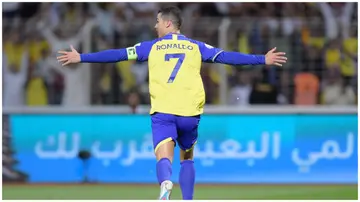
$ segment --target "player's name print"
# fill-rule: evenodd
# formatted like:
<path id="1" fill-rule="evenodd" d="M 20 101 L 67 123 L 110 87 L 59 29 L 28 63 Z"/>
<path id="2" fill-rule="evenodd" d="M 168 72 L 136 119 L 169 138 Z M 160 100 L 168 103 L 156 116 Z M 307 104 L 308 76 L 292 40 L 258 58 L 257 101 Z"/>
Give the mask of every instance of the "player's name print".
<path id="1" fill-rule="evenodd" d="M 182 44 L 170 43 L 172 44 L 168 44 L 158 45 L 156 46 L 156 50 L 160 50 L 173 49 L 184 49 L 193 50 L 193 46 L 189 45 Z"/>

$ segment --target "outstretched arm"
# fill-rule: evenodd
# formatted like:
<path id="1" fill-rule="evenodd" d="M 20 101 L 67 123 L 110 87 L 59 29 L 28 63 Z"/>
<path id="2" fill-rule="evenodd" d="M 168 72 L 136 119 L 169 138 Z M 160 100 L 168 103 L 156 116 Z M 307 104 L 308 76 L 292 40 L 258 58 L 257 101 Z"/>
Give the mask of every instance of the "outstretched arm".
<path id="1" fill-rule="evenodd" d="M 259 55 L 245 54 L 237 52 L 227 52 L 222 50 L 218 48 L 215 48 L 211 46 L 201 42 L 197 42 L 201 52 L 203 62 L 209 62 L 225 64 L 232 65 L 273 65 L 282 66 L 282 64 L 286 63 L 287 58 L 284 55 L 286 54 L 283 52 L 275 52 L 276 48 L 274 48 L 265 55 Z"/>
<path id="2" fill-rule="evenodd" d="M 232 65 L 265 65 L 266 63 L 265 59 L 265 55 L 255 55 L 245 54 L 237 52 L 226 52 L 224 51 L 220 53 L 215 57 L 214 62 L 217 63 Z"/>
<path id="3" fill-rule="evenodd" d="M 129 60 L 146 61 L 148 60 L 148 56 L 152 45 L 152 41 L 140 43 L 132 47 L 120 49 L 113 49 L 92 53 L 86 53 L 80 54 L 71 46 L 71 52 L 65 51 L 59 51 L 58 53 L 63 55 L 57 57 L 57 60 L 63 64 L 63 66 L 73 63 L 114 63 Z"/>
<path id="4" fill-rule="evenodd" d="M 125 61 L 129 59 L 129 56 L 127 52 L 127 49 L 109 49 L 111 50 L 106 50 L 94 53 L 92 53 L 80 54 L 80 62 L 85 63 L 114 63 L 122 61 Z"/>

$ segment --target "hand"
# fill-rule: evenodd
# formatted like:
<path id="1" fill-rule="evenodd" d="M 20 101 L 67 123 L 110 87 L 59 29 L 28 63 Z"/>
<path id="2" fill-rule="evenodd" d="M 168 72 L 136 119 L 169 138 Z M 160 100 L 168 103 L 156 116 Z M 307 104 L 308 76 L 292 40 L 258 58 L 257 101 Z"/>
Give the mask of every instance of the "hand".
<path id="1" fill-rule="evenodd" d="M 80 55 L 73 47 L 71 44 L 70 49 L 71 47 L 71 52 L 65 51 L 58 51 L 59 54 L 63 54 L 62 55 L 57 57 L 57 59 L 59 63 L 63 63 L 62 66 L 65 66 L 73 63 L 80 63 L 81 60 Z"/>
<path id="2" fill-rule="evenodd" d="M 265 61 L 266 65 L 271 65 L 282 66 L 282 64 L 286 63 L 287 59 L 288 58 L 284 56 L 285 54 L 285 52 L 275 52 L 276 48 L 276 47 L 271 50 L 265 55 Z"/>

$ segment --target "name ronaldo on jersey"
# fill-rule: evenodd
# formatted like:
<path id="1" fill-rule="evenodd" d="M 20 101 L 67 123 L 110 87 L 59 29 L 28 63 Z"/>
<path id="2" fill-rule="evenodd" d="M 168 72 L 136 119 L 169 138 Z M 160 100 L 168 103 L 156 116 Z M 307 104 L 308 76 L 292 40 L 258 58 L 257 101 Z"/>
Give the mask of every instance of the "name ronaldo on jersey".
<path id="1" fill-rule="evenodd" d="M 156 45 L 156 50 L 160 50 L 173 49 L 179 49 L 183 50 L 187 49 L 189 50 L 193 50 L 193 46 L 189 45 L 181 44 L 172 43 L 174 44 L 166 44 L 160 45 Z"/>

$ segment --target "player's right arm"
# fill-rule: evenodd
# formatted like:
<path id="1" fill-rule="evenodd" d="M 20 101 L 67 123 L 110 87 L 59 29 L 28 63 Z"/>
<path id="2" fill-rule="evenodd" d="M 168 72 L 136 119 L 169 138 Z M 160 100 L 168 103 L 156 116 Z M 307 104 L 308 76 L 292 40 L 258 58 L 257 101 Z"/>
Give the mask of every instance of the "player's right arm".
<path id="1" fill-rule="evenodd" d="M 73 63 L 113 63 L 130 60 L 136 60 L 142 62 L 148 60 L 148 56 L 152 46 L 154 42 L 150 41 L 146 41 L 148 42 L 144 42 L 134 45 L 136 46 L 126 48 L 118 49 L 113 49 L 105 50 L 93 53 L 87 53 L 79 54 L 71 45 L 71 51 L 59 51 L 58 53 L 63 54 L 57 57 L 59 62 L 63 63 L 63 66 Z"/>

